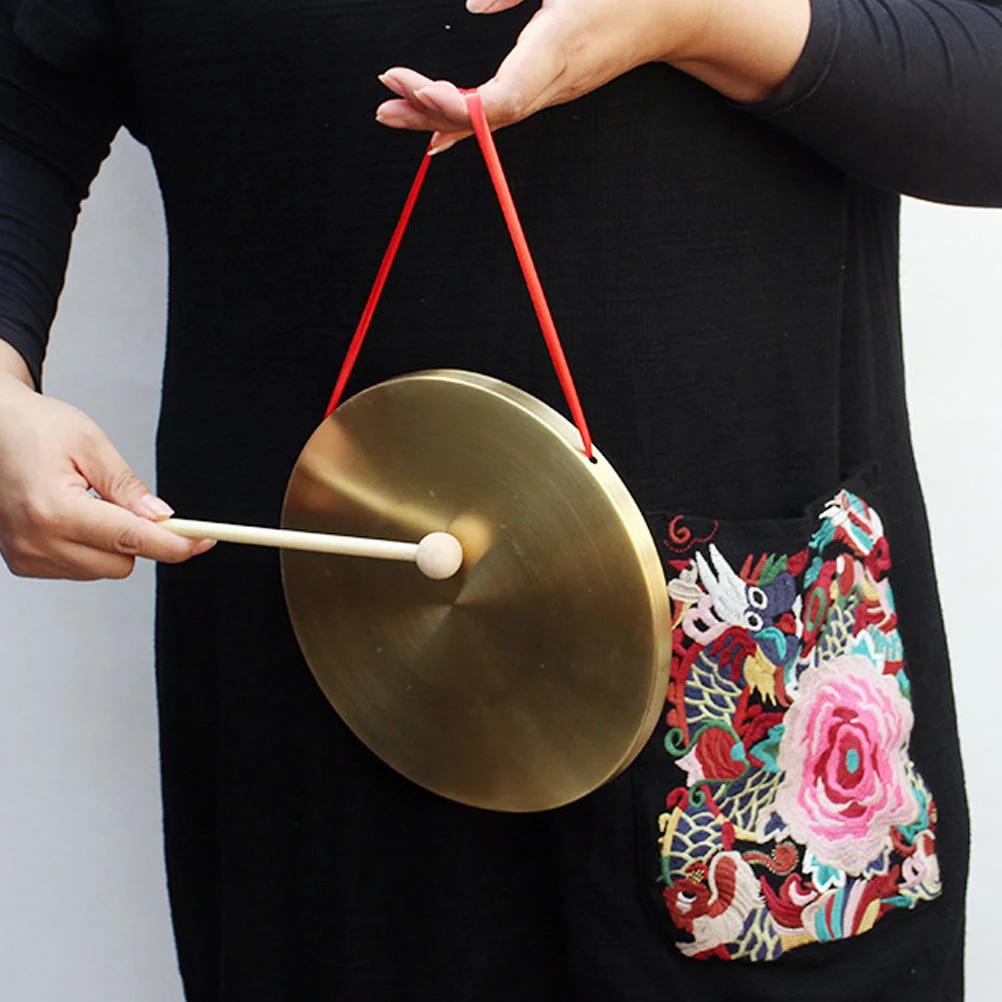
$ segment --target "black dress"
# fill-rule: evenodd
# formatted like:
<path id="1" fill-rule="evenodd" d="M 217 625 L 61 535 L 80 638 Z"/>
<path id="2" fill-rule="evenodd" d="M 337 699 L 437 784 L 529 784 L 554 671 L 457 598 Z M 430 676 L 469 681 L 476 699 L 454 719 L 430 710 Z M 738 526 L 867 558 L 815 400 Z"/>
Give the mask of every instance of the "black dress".
<path id="1" fill-rule="evenodd" d="M 497 139 L 596 439 L 647 513 L 667 571 L 677 627 L 665 719 L 638 761 L 615 782 L 566 809 L 520 817 L 475 810 L 439 798 L 399 777 L 357 741 L 326 703 L 303 663 L 287 619 L 274 553 L 224 546 L 189 565 L 159 569 L 157 647 L 167 866 L 181 969 L 189 1002 L 364 1000 L 827 1000 L 960 999 L 968 828 L 952 694 L 923 506 L 910 448 L 899 334 L 896 191 L 976 204 L 1002 204 L 1002 18 L 994 8 L 961 0 L 816 0 L 810 42 L 792 77 L 772 100 L 743 109 L 667 66 L 645 66 L 586 97 L 502 132 Z M 0 330 L 38 373 L 77 205 L 122 121 L 150 148 L 163 194 L 170 242 L 169 331 L 159 438 L 159 490 L 185 516 L 275 523 L 292 462 L 317 421 L 425 140 L 376 126 L 377 73 L 398 63 L 471 85 L 489 76 L 530 11 L 471 19 L 456 0 L 4 0 L 0 98 Z M 448 365 L 489 373 L 563 406 L 477 149 L 470 141 L 436 161 L 352 384 L 356 389 L 398 373 Z"/>

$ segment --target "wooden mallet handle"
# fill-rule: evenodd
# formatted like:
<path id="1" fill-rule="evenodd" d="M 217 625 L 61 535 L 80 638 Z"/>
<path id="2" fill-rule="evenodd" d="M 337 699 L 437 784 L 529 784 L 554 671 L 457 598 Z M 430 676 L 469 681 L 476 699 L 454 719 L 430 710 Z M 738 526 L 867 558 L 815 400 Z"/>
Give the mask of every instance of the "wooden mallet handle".
<path id="1" fill-rule="evenodd" d="M 292 530 L 278 529 L 205 521 L 171 518 L 158 524 L 186 538 L 207 539 L 242 544 L 416 563 L 425 576 L 439 580 L 453 576 L 461 568 L 463 557 L 461 543 L 447 532 L 432 532 L 417 543 Z"/>

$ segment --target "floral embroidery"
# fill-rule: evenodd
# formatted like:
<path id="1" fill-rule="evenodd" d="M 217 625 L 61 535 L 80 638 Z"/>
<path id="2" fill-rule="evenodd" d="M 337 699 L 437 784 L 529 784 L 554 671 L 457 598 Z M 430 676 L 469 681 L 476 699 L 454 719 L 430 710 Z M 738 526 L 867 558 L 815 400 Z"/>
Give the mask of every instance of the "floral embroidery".
<path id="1" fill-rule="evenodd" d="M 907 745 L 912 723 L 911 708 L 893 677 L 880 674 L 873 662 L 856 655 L 831 660 L 804 674 L 796 700 L 787 712 L 776 764 L 785 777 L 776 795 L 776 811 L 787 821 L 791 836 L 810 848 L 817 861 L 858 876 L 882 851 L 891 851 L 891 827 L 913 823 L 919 814 L 917 799 L 906 774 Z"/>
<path id="2" fill-rule="evenodd" d="M 797 554 L 750 556 L 737 572 L 712 541 L 688 560 L 672 560 L 677 575 L 668 585 L 674 613 L 674 638 L 665 745 L 687 780 L 670 793 L 658 821 L 664 904 L 684 939 L 676 945 L 685 956 L 768 961 L 799 945 L 847 938 L 867 931 L 888 912 L 937 897 L 941 887 L 935 848 L 936 805 L 907 753 L 913 722 L 909 683 L 889 579 L 890 552 L 877 511 L 845 489 L 824 507 L 809 545 Z"/>

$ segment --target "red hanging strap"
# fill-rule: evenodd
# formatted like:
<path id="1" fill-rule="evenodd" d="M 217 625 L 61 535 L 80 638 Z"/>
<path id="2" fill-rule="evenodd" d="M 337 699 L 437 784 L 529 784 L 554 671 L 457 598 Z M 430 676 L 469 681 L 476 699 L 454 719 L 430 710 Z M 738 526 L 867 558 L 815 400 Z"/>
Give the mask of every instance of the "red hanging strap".
<path id="1" fill-rule="evenodd" d="M 365 338 L 396 255 L 402 240 L 427 173 L 431 158 L 431 147 L 429 143 L 420 165 L 384 255 L 371 290 L 339 373 L 337 381 L 324 416 L 329 417 L 339 404 Z"/>
<path id="2" fill-rule="evenodd" d="M 470 119 L 505 219 L 530 296 L 560 384 L 582 441 L 584 452 L 589 459 L 593 459 L 593 443 L 573 379 L 514 204 L 478 92 L 472 90 L 464 92 Z"/>
<path id="3" fill-rule="evenodd" d="M 581 437 L 584 453 L 589 459 L 593 459 L 593 444 L 572 376 L 508 186 L 478 92 L 472 89 L 464 94 L 471 122 L 502 210 L 549 353 L 573 419 Z M 431 156 L 430 146 L 423 159 L 384 257 L 342 367 L 325 416 L 329 416 L 338 405 L 366 334 L 425 177 Z"/>

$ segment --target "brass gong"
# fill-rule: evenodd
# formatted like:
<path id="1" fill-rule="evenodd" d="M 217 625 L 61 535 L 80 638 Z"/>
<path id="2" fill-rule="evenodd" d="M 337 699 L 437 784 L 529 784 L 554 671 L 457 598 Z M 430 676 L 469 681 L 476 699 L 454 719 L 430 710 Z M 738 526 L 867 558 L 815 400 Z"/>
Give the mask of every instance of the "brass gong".
<path id="1" fill-rule="evenodd" d="M 280 557 L 287 605 L 303 654 L 324 694 L 354 733 L 391 767 L 431 791 L 467 805 L 509 812 L 542 811 L 574 801 L 616 776 L 632 761 L 652 732 L 665 697 L 670 650 L 670 615 L 664 575 L 650 531 L 632 497 L 606 460 L 585 458 L 576 427 L 542 402 L 499 380 L 465 371 L 437 370 L 399 377 L 364 390 L 339 407 L 310 437 L 296 464 L 286 494 L 282 523 L 285 528 L 407 540 L 445 529 L 461 541 L 465 562 L 456 577 L 430 581 L 412 565 L 285 550 Z"/>

